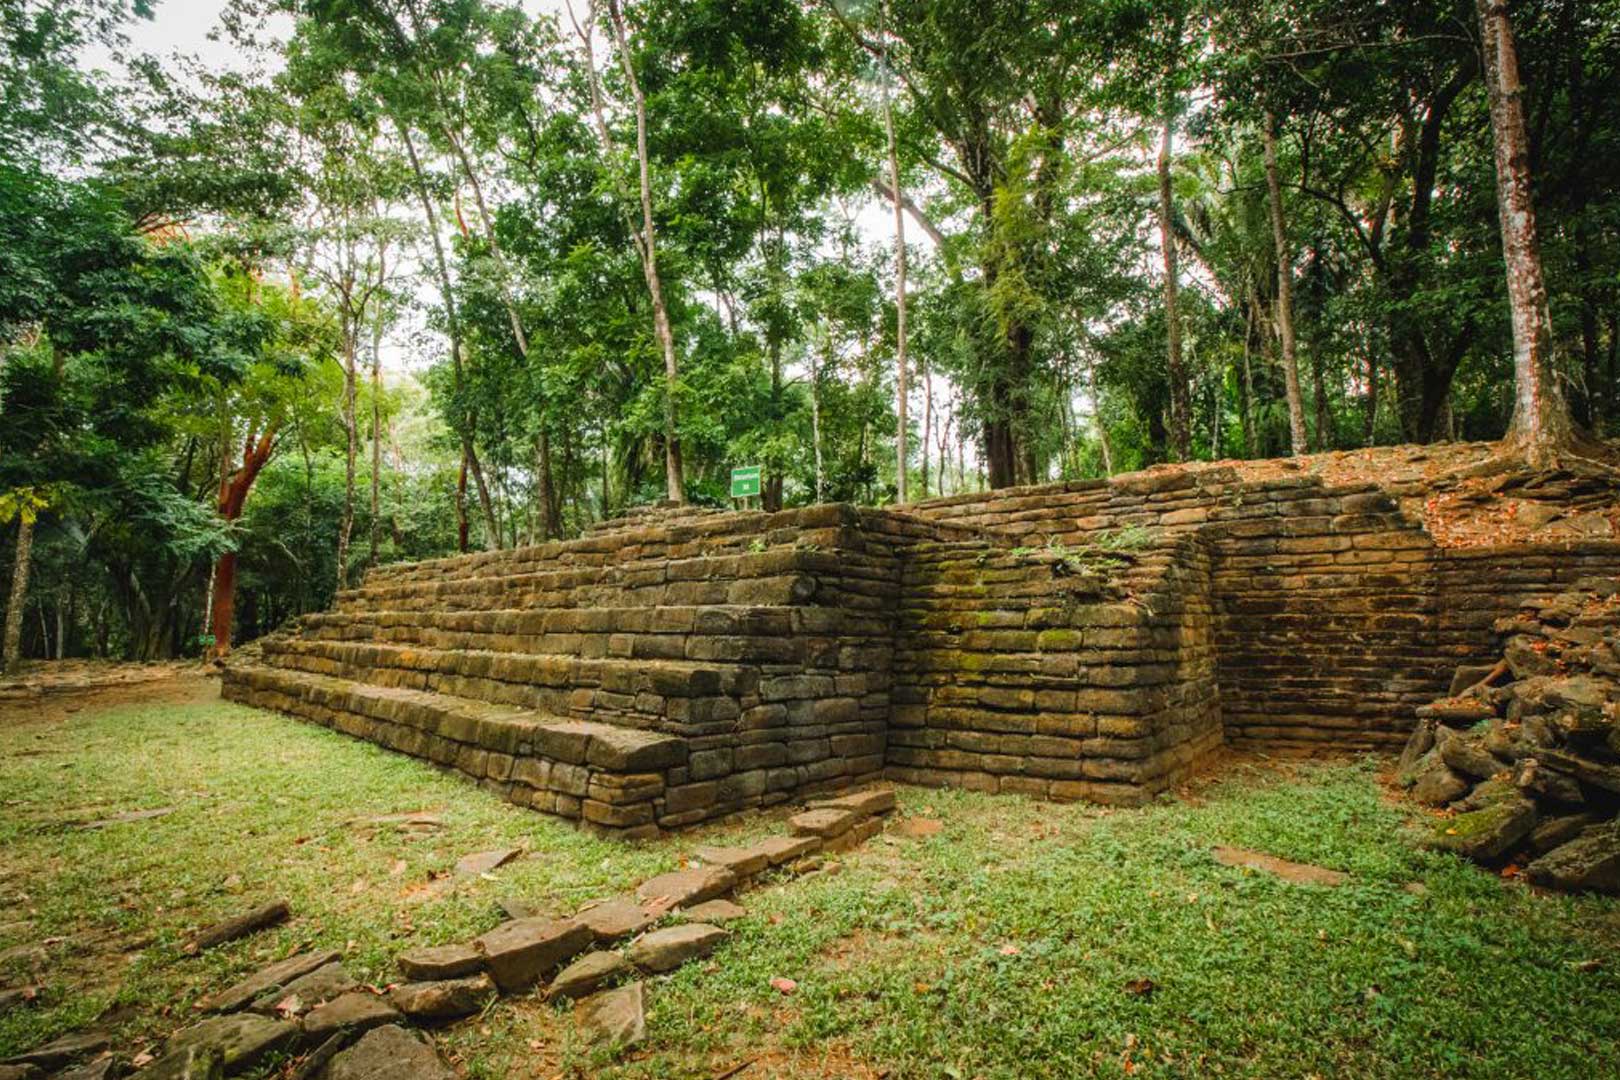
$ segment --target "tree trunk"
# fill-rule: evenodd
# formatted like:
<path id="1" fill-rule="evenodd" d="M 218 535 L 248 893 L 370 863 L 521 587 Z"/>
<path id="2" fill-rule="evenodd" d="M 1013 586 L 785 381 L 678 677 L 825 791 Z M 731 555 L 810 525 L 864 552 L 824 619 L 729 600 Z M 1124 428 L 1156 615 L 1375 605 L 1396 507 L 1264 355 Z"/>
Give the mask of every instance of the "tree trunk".
<path id="1" fill-rule="evenodd" d="M 242 465 L 222 478 L 215 509 L 228 524 L 240 519 L 248 495 L 255 481 L 274 451 L 276 428 L 272 426 L 256 438 L 250 433 L 244 445 Z M 210 632 L 213 638 L 210 655 L 217 658 L 225 655 L 231 650 L 234 622 L 238 555 L 232 550 L 222 553 L 216 562 L 210 590 Z"/>
<path id="2" fill-rule="evenodd" d="M 561 536 L 558 518 L 552 464 L 549 432 L 543 421 L 537 433 L 535 442 L 536 462 L 536 481 L 535 498 L 540 510 L 540 539 L 545 542 Z"/>
<path id="3" fill-rule="evenodd" d="M 342 329 L 345 377 L 342 420 L 346 436 L 346 463 L 344 505 L 341 519 L 337 546 L 336 575 L 336 588 L 340 591 L 347 587 L 347 561 L 354 516 L 357 444 L 356 393 L 356 338 L 358 330 L 351 315 L 344 313 Z"/>
<path id="4" fill-rule="evenodd" d="M 1281 195 L 1276 152 L 1276 123 L 1274 115 L 1268 111 L 1265 116 L 1263 131 L 1266 174 L 1277 271 L 1277 323 L 1283 358 L 1287 405 L 1290 427 L 1291 453 L 1296 456 L 1306 453 L 1308 446 L 1297 359 L 1296 340 L 1293 323 L 1292 282 L 1292 251 L 1288 242 Z"/>
<path id="5" fill-rule="evenodd" d="M 1539 252 L 1520 79 L 1513 33 L 1505 4 L 1497 0 L 1475 0 L 1481 28 L 1492 125 L 1499 214 L 1514 347 L 1515 371 L 1515 404 L 1507 439 L 1535 467 L 1551 466 L 1560 452 L 1575 440 L 1574 424 L 1556 377 L 1552 325 Z"/>
<path id="6" fill-rule="evenodd" d="M 920 441 L 921 459 L 921 473 L 920 478 L 921 498 L 926 500 L 929 496 L 929 456 L 930 440 L 934 423 L 933 411 L 933 389 L 931 372 L 925 360 L 920 360 L 919 365 L 924 387 L 924 416 Z"/>
<path id="7" fill-rule="evenodd" d="M 813 349 L 809 353 L 812 432 L 814 463 L 815 504 L 820 504 L 825 501 L 824 488 L 824 470 L 821 425 L 820 394 L 820 369 Z M 831 361 L 832 347 L 832 335 L 830 325 L 826 331 L 824 342 L 828 360 Z"/>
<path id="8" fill-rule="evenodd" d="M 896 344 L 897 402 L 896 450 L 897 460 L 897 505 L 908 503 L 907 453 L 908 397 L 907 316 L 907 255 L 905 243 L 903 200 L 889 88 L 888 35 L 886 24 L 882 29 L 883 43 L 881 96 L 887 145 L 889 184 L 892 196 L 896 258 L 897 339 Z M 886 18 L 886 3 L 880 10 L 880 19 Z"/>
<path id="9" fill-rule="evenodd" d="M 1169 447 L 1173 461 L 1186 461 L 1191 457 L 1190 392 L 1183 360 L 1181 334 L 1177 309 L 1178 287 L 1177 247 L 1173 229 L 1173 196 L 1171 180 L 1171 161 L 1174 123 L 1174 108 L 1172 99 L 1166 103 L 1160 148 L 1157 159 L 1159 214 L 1164 275 L 1164 298 L 1167 327 L 1167 354 L 1169 389 Z"/>
<path id="10" fill-rule="evenodd" d="M 682 462 L 677 432 L 676 396 L 678 377 L 676 350 L 656 258 L 656 237 L 653 217 L 645 99 L 630 55 L 624 21 L 618 0 L 607 0 L 621 63 L 634 102 L 637 126 L 637 154 L 642 215 L 642 242 L 639 248 L 646 280 L 654 310 L 655 331 L 663 353 L 665 370 L 664 423 L 667 499 L 678 504 L 685 502 Z"/>
<path id="11" fill-rule="evenodd" d="M 0 672 L 10 673 L 16 670 L 21 660 L 21 633 L 31 567 L 31 553 L 35 523 L 31 510 L 18 514 L 19 525 L 11 587 L 6 613 L 3 648 L 0 652 Z"/>
<path id="12" fill-rule="evenodd" d="M 380 449 L 381 413 L 380 344 L 383 331 L 383 309 L 380 297 L 371 345 L 371 428 L 370 537 L 369 566 L 376 567 L 380 558 L 380 530 L 381 526 L 380 495 L 381 456 Z"/>
<path id="13" fill-rule="evenodd" d="M 1363 426 L 1363 441 L 1366 446 L 1374 446 L 1379 392 L 1379 369 L 1373 350 L 1369 347 L 1367 358 L 1367 390 Z"/>

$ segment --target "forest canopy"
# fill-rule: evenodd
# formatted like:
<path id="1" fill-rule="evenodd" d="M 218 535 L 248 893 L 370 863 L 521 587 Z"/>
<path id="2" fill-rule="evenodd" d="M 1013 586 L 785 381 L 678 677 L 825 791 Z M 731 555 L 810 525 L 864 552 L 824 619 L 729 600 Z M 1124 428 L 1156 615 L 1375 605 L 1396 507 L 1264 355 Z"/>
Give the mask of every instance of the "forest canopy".
<path id="1" fill-rule="evenodd" d="M 628 507 L 667 498 L 725 506 L 732 467 L 761 465 L 764 509 L 836 500 L 873 504 L 1127 471 L 1162 462 L 1260 457 L 1454 439 L 1607 437 L 1620 425 L 1620 1 L 1334 0 L 1020 0 L 573 0 L 572 5 L 465 0 L 224 0 L 219 32 L 237 63 L 135 53 L 129 28 L 164 14 L 157 0 L 0 0 L 0 567 L 7 567 L 5 658 L 215 654 L 315 608 L 379 563 L 565 538 Z"/>

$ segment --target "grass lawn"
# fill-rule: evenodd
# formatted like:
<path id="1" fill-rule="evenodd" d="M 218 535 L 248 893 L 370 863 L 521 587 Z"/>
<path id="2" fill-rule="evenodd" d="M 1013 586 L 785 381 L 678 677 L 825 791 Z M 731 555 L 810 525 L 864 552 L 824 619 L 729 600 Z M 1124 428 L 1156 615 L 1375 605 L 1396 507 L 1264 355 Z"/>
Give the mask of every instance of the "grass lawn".
<path id="1" fill-rule="evenodd" d="M 738 896 L 750 912 L 716 956 L 649 984 L 649 1041 L 616 1062 L 589 1057 L 575 1046 L 569 1014 L 529 996 L 502 1000 L 481 1017 L 438 1034 L 442 1048 L 470 1077 L 714 1078 L 748 1062 L 736 1076 L 1005 1078 L 1099 1076 L 1620 1077 L 1620 902 L 1537 895 L 1446 857 L 1413 850 L 1407 813 L 1384 798 L 1373 762 L 1279 768 L 1239 766 L 1189 799 L 1126 812 L 945 791 L 901 789 L 899 814 L 940 819 L 942 832 L 919 840 L 885 832 L 822 873 L 770 881 Z M 273 714 L 220 703 L 194 690 L 177 701 L 89 699 L 80 711 L 0 711 L 0 986 L 44 976 L 41 1003 L 0 1015 L 0 1058 L 101 1018 L 133 1050 L 180 1025 L 198 996 L 307 942 L 345 950 L 352 973 L 380 985 L 392 978 L 391 956 L 408 946 L 461 940 L 500 921 L 499 899 L 516 897 L 561 915 L 673 866 L 697 844 L 781 831 L 779 813 L 634 846 L 596 840 L 400 756 Z M 282 895 L 296 914 L 284 927 L 193 957 L 180 950 L 191 930 Z M 1351 872 L 1344 888 L 1311 888 L 1215 863 L 1210 845 L 1231 844 Z M 448 871 L 462 854 L 519 845 L 531 853 L 486 878 L 457 879 Z M 442 814 L 443 827 L 416 835 L 372 818 L 419 809 Z M 166 806 L 173 813 L 88 831 L 73 823 Z M 773 975 L 798 981 L 789 997 L 769 987 Z"/>

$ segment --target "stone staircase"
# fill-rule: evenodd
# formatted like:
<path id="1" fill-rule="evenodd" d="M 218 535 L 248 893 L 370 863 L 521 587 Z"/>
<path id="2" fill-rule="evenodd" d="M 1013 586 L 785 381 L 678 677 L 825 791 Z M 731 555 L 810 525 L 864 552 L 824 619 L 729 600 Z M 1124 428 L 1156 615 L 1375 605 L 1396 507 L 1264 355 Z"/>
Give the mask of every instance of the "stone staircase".
<path id="1" fill-rule="evenodd" d="M 292 632 L 272 636 L 226 666 L 224 693 L 233 700 L 284 711 L 464 773 L 514 801 L 629 838 L 876 775 L 881 771 L 896 576 L 891 552 L 865 542 L 851 507 L 821 507 L 781 514 L 725 514 L 659 507 L 599 526 L 579 539 L 529 548 L 381 568 L 339 595 L 332 611 L 306 615 Z"/>

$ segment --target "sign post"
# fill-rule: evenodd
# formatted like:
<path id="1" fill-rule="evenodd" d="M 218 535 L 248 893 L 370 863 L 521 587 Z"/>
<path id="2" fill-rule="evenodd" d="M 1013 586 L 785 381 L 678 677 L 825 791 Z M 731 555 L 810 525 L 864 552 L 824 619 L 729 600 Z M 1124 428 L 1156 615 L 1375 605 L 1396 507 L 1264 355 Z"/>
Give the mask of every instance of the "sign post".
<path id="1" fill-rule="evenodd" d="M 731 473 L 731 482 L 730 495 L 734 502 L 740 501 L 744 509 L 749 508 L 749 500 L 761 496 L 762 466 L 735 467 Z"/>

